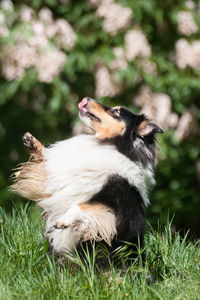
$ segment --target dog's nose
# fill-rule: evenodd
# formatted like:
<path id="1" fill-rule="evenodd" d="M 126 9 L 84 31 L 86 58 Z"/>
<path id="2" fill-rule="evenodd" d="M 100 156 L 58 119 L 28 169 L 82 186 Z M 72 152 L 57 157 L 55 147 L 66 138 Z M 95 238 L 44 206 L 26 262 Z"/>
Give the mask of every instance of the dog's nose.
<path id="1" fill-rule="evenodd" d="M 79 102 L 78 106 L 80 110 L 85 107 L 88 103 L 89 102 L 91 101 L 96 102 L 95 100 L 89 97 L 84 97 L 80 103 Z"/>
<path id="2" fill-rule="evenodd" d="M 82 109 L 87 105 L 88 101 L 88 97 L 83 98 L 82 100 L 78 105 L 79 109 L 81 110 Z M 89 99 L 90 99 L 90 98 L 89 97 Z"/>

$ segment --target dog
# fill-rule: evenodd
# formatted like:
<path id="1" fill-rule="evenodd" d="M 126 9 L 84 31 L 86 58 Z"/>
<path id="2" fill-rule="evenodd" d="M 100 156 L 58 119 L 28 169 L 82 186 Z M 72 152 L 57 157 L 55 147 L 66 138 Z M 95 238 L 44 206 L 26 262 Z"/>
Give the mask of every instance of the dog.
<path id="1" fill-rule="evenodd" d="M 93 131 L 92 135 L 80 135 L 66 140 L 60 141 L 46 148 L 34 137 L 30 133 L 26 133 L 23 138 L 24 144 L 29 151 L 30 157 L 29 161 L 21 165 L 14 174 L 15 179 L 11 187 L 12 191 L 17 193 L 24 197 L 34 201 L 41 207 L 46 218 L 45 236 L 48 238 L 54 253 L 63 254 L 71 252 L 82 244 L 93 241 L 106 244 L 112 253 L 125 242 L 132 246 L 134 254 L 139 242 L 143 248 L 145 225 L 144 207 L 149 205 L 148 191 L 149 186 L 155 184 L 154 176 L 155 158 L 155 134 L 163 132 L 161 128 L 155 124 L 143 114 L 135 114 L 123 106 L 109 107 L 101 104 L 86 96 L 78 105 L 80 120 Z"/>

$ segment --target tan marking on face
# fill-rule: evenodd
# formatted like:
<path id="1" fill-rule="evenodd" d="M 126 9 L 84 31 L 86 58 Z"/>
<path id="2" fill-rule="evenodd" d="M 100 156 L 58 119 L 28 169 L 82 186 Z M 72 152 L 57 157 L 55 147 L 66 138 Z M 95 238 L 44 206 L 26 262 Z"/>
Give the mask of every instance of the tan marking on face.
<path id="1" fill-rule="evenodd" d="M 93 129 L 94 129 L 97 134 L 98 139 L 101 139 L 112 138 L 119 135 L 123 135 L 126 129 L 126 125 L 124 121 L 116 119 L 110 114 L 104 110 L 102 106 L 96 102 L 92 101 L 88 103 L 87 108 L 91 113 L 101 120 L 101 122 L 98 122 L 94 120 L 91 120 L 91 124 Z"/>
<path id="2" fill-rule="evenodd" d="M 115 112 L 115 116 L 120 116 L 120 112 L 121 108 L 120 106 L 117 106 L 112 108 L 116 110 Z"/>
<path id="3" fill-rule="evenodd" d="M 120 106 L 117 106 L 113 107 L 113 108 L 120 111 L 121 109 L 121 107 Z"/>

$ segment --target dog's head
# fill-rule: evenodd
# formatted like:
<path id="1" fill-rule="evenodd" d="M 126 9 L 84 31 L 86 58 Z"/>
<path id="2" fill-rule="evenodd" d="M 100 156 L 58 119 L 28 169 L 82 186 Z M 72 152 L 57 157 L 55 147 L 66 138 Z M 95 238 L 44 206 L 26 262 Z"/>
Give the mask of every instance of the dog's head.
<path id="1" fill-rule="evenodd" d="M 98 102 L 86 96 L 79 104 L 79 108 L 80 112 L 79 115 L 84 124 L 91 128 L 95 133 L 97 138 L 102 141 L 114 143 L 117 146 L 118 150 L 133 159 L 137 156 L 139 161 L 143 161 L 143 156 L 150 159 L 154 159 L 154 148 L 155 134 L 163 132 L 161 128 L 152 122 L 143 114 L 138 115 L 132 112 L 126 108 L 122 106 L 110 107 L 99 104 Z"/>

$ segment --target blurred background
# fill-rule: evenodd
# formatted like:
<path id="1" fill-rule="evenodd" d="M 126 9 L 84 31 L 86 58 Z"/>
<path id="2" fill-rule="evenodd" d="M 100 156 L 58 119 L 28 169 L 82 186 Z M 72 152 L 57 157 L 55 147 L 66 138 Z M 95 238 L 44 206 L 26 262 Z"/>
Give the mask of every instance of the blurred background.
<path id="1" fill-rule="evenodd" d="M 14 167 L 28 158 L 22 143 L 22 136 L 28 130 L 46 145 L 82 132 L 83 128 L 78 119 L 77 103 L 85 96 L 90 96 L 107 105 L 124 105 L 136 112 L 144 112 L 166 131 L 163 135 L 158 137 L 158 164 L 156 173 L 157 183 L 151 193 L 151 205 L 147 210 L 147 218 L 151 224 L 157 224 L 159 220 L 166 223 L 167 217 L 172 218 L 175 230 L 190 230 L 192 238 L 200 235 L 200 133 L 199 129 L 200 109 L 200 1 L 168 0 L 163 1 L 153 0 L 70 0 L 44 0 L 20 1 L 2 0 L 0 4 L 0 174 L 0 205 L 9 212 L 13 206 L 27 202 L 8 192 L 9 178 Z"/>

